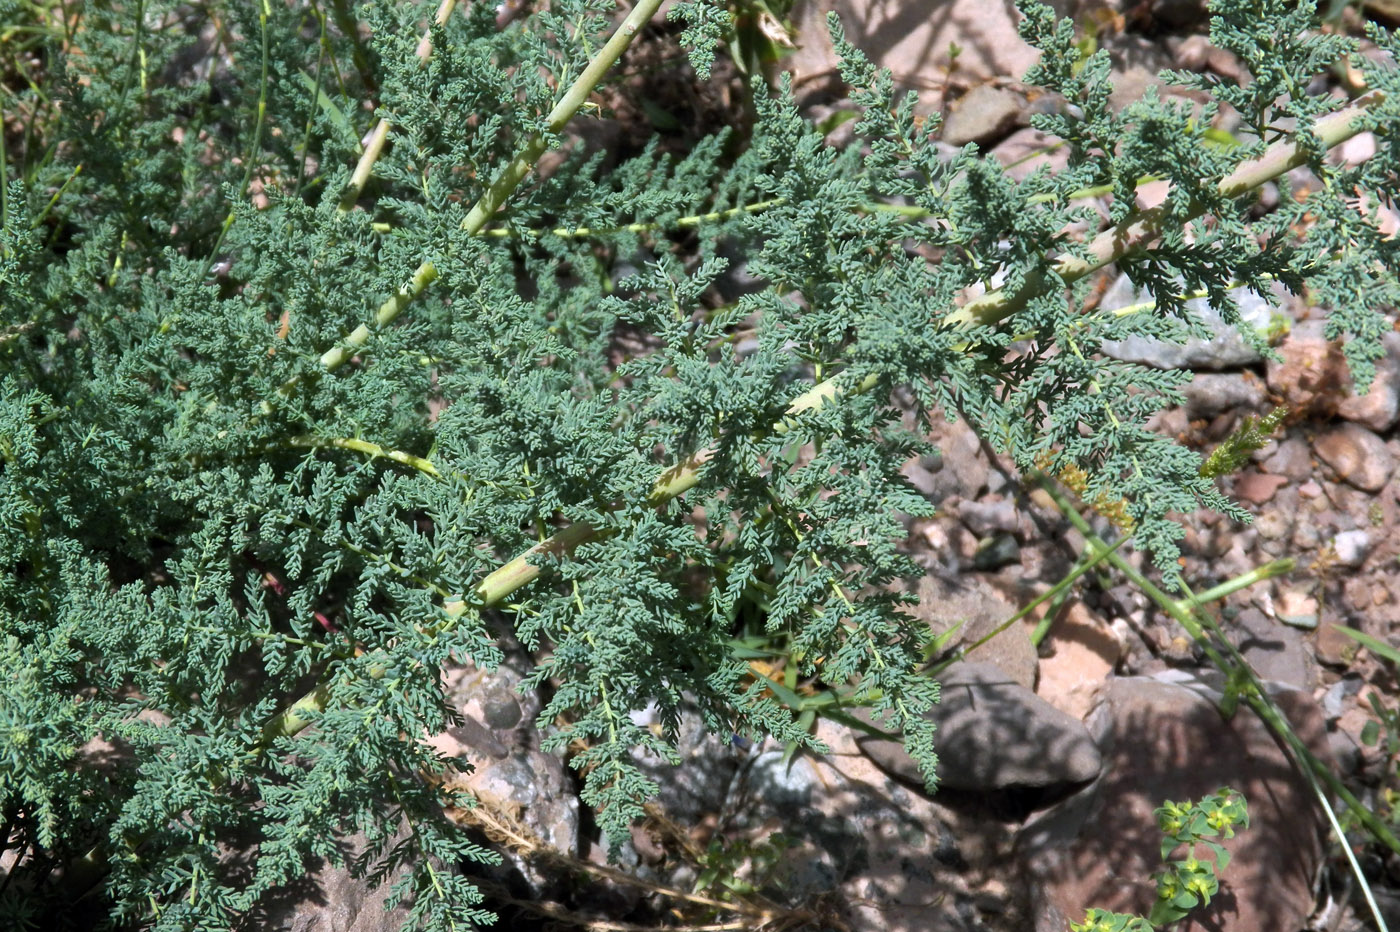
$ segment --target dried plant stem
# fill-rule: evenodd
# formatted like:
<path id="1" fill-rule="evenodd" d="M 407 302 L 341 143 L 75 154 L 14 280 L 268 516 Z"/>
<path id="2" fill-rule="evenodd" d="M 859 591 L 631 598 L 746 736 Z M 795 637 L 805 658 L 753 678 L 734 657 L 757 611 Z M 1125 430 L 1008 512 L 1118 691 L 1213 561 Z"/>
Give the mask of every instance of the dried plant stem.
<path id="1" fill-rule="evenodd" d="M 537 859 L 596 877 L 703 906 L 743 914 L 761 922 L 770 922 L 780 913 L 790 913 L 809 919 L 814 917 L 802 910 L 786 910 L 775 904 L 725 901 L 647 881 L 615 868 L 570 856 L 549 846 L 490 800 L 478 796 L 476 807 L 452 810 L 455 820 L 476 825 L 497 843 L 505 845 L 524 857 Z"/>

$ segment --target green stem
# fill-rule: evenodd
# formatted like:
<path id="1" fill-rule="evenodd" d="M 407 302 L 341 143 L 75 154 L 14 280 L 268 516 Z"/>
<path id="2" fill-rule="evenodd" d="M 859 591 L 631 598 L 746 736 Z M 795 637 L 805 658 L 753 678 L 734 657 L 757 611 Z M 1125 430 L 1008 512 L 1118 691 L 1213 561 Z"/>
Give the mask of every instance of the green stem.
<path id="1" fill-rule="evenodd" d="M 1266 580 L 1292 572 L 1296 565 L 1295 558 L 1282 558 L 1270 562 L 1217 585 L 1205 591 L 1177 601 L 1178 606 L 1187 611 L 1203 604 L 1221 599 L 1232 593 Z"/>
<path id="2" fill-rule="evenodd" d="M 353 209 L 370 177 L 375 164 L 382 153 L 392 127 L 388 120 L 381 118 L 369 136 L 363 152 L 337 207 L 338 213 L 345 213 Z M 442 0 L 435 16 L 436 23 L 440 26 L 448 22 L 457 0 Z M 424 33 L 415 52 L 420 64 L 425 63 L 433 52 L 429 33 Z M 356 53 L 360 51 L 357 44 Z"/>
<path id="3" fill-rule="evenodd" d="M 651 19 L 664 0 L 641 0 L 609 40 L 569 88 L 547 117 L 547 132 L 533 137 L 495 179 L 463 220 L 461 227 L 470 236 L 478 235 L 507 198 L 532 169 L 536 161 L 547 149 L 550 138 L 559 133 L 580 108 L 607 72 L 621 56 L 641 27 Z M 423 262 L 408 283 L 376 310 L 373 330 L 387 326 L 439 276 L 432 262 Z M 362 348 L 371 336 L 372 328 L 362 324 L 339 345 L 323 354 L 320 361 L 327 372 L 334 371 Z"/>
<path id="4" fill-rule="evenodd" d="M 1299 762 L 1324 782 L 1332 792 L 1344 802 L 1355 817 L 1375 838 L 1393 852 L 1400 853 L 1400 841 L 1382 821 L 1362 804 L 1332 772 L 1330 768 L 1307 748 L 1269 697 L 1252 668 L 1228 640 L 1220 636 L 1220 640 L 1234 658 L 1227 660 L 1213 644 L 1191 610 L 1153 584 L 1119 554 L 1109 552 L 1108 561 L 1196 639 L 1213 665 L 1232 680 L 1242 675 L 1249 686 L 1242 697 L 1274 733 L 1288 746 Z M 1109 551 L 1111 547 L 1095 534 L 1089 524 L 1072 504 L 1045 477 L 1041 477 L 1041 484 L 1067 518 L 1085 538 L 1086 546 L 1096 550 Z M 1340 843 L 1346 845 L 1346 839 L 1340 838 Z M 1210 622 L 1217 633 L 1220 629 Z"/>

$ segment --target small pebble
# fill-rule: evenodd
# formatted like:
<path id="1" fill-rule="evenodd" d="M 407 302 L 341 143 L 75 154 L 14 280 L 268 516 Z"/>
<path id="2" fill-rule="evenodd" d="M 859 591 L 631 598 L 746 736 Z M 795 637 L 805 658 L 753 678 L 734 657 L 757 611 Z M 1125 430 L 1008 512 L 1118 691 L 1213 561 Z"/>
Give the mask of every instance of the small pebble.
<path id="1" fill-rule="evenodd" d="M 1337 535 L 1333 540 L 1332 545 L 1340 565 L 1353 568 L 1361 565 L 1370 551 L 1371 544 L 1369 535 L 1366 531 L 1357 529 L 1343 532 Z"/>
<path id="2" fill-rule="evenodd" d="M 1286 590 L 1279 598 L 1275 604 L 1276 617 L 1282 622 L 1294 627 L 1311 629 L 1317 627 L 1319 607 L 1317 600 L 1301 590 Z"/>

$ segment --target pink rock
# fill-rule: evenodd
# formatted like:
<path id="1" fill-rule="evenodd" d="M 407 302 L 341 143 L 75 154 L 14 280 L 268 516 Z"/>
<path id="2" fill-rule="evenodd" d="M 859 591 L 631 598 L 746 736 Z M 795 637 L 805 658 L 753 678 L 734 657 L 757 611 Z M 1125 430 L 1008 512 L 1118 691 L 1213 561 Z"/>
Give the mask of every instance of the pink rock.
<path id="1" fill-rule="evenodd" d="M 921 109 L 936 110 L 942 105 L 940 90 L 946 86 L 951 67 L 959 80 L 975 83 L 1008 76 L 1020 77 L 1040 55 L 1019 37 L 1017 26 L 1020 18 L 1013 7 L 972 0 L 950 0 L 939 5 L 936 13 L 919 5 L 893 4 L 880 0 L 813 0 L 798 5 L 793 14 L 796 51 L 783 59 L 783 67 L 792 71 L 795 90 L 836 80 L 837 61 L 828 33 L 826 14 L 834 9 L 841 17 L 848 40 L 865 52 L 875 63 L 892 71 L 897 89 L 921 90 Z M 960 48 L 955 64 L 948 51 L 954 43 Z"/>
<path id="2" fill-rule="evenodd" d="M 1384 443 L 1376 434 L 1356 424 L 1346 424 L 1319 437 L 1313 442 L 1317 456 L 1335 471 L 1341 480 L 1363 491 L 1376 492 L 1384 486 L 1395 467 L 1394 458 Z"/>
<path id="3" fill-rule="evenodd" d="M 1356 422 L 1374 431 L 1385 432 L 1395 425 L 1400 418 L 1400 335 L 1391 333 L 1384 335 L 1383 342 L 1388 354 L 1376 363 L 1377 372 L 1366 394 L 1360 396 L 1348 382 L 1347 396 L 1338 405 L 1338 414 L 1347 420 Z"/>
<path id="4" fill-rule="evenodd" d="M 1358 394 L 1338 343 L 1325 339 L 1323 320 L 1308 320 L 1298 324 L 1277 349 L 1284 360 L 1268 364 L 1267 379 L 1269 387 L 1295 414 L 1304 413 L 1316 416 L 1337 415 L 1376 431 L 1384 432 L 1400 421 L 1400 335 L 1386 334 L 1382 339 L 1387 354 L 1376 363 L 1377 373 L 1365 394 Z"/>
<path id="5" fill-rule="evenodd" d="M 1107 622 L 1098 617 L 1081 602 L 1076 600 L 1068 605 L 1061 618 L 1057 619 L 1048 636 L 1049 655 L 1041 658 L 1037 695 L 1062 711 L 1081 719 L 1088 713 L 1095 701 L 1098 688 L 1111 676 L 1122 653 L 1122 646 Z"/>
<path id="6" fill-rule="evenodd" d="M 1294 414 L 1329 415 L 1335 411 L 1336 399 L 1350 382 L 1344 358 L 1338 346 L 1325 338 L 1323 331 L 1324 321 L 1310 320 L 1298 323 L 1277 348 L 1283 362 L 1268 362 L 1267 385 Z"/>
<path id="7" fill-rule="evenodd" d="M 1035 929 L 1063 931 L 1092 907 L 1145 915 L 1156 897 L 1152 874 L 1160 868 L 1160 832 L 1152 812 L 1166 801 L 1198 800 L 1226 785 L 1242 792 L 1247 802 L 1252 825 L 1224 845 L 1233 855 L 1212 905 L 1176 927 L 1181 932 L 1255 932 L 1303 928 L 1313 908 L 1312 882 L 1323 856 L 1324 823 L 1306 781 L 1296 772 L 1264 723 L 1243 704 L 1232 720 L 1223 720 L 1216 705 L 1217 693 L 1185 674 L 1171 672 L 1154 677 L 1117 678 L 1108 682 L 1087 722 L 1105 757 L 1105 774 L 1088 788 L 1027 823 L 1018 840 L 1018 855 L 1034 882 Z M 1325 760 L 1330 759 L 1323 716 L 1309 695 L 1292 689 L 1272 694 L 1306 745 Z"/>
<path id="8" fill-rule="evenodd" d="M 1271 500 L 1279 489 L 1289 481 L 1287 476 L 1267 474 L 1251 470 L 1240 474 L 1234 479 L 1233 492 L 1237 498 L 1256 504 L 1264 504 Z"/>

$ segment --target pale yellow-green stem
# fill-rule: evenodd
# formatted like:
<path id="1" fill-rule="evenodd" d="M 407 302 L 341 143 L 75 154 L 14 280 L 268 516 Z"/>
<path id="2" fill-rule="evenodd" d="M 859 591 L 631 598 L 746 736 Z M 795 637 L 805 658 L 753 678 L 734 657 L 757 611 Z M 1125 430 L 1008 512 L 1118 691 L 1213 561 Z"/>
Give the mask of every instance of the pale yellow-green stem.
<path id="1" fill-rule="evenodd" d="M 561 131 L 628 46 L 639 29 L 652 18 L 664 0 L 641 0 L 547 115 L 548 134 L 541 134 L 531 139 L 490 185 L 464 219 L 460 227 L 470 235 L 477 235 L 533 167 L 549 144 L 549 136 Z M 373 327 L 361 324 L 340 344 L 322 355 L 321 364 L 326 371 L 333 371 L 353 356 L 369 339 L 373 331 L 389 324 L 439 276 L 432 262 L 424 262 L 414 272 L 409 282 L 376 310 Z"/>
<path id="2" fill-rule="evenodd" d="M 434 464 L 425 458 L 397 450 L 386 448 L 374 443 L 356 438 L 323 438 L 306 436 L 294 438 L 289 442 L 291 446 L 313 448 L 336 448 L 349 450 L 365 454 L 372 457 L 385 458 L 414 468 L 434 478 L 442 478 L 441 474 Z"/>
<path id="3" fill-rule="evenodd" d="M 597 530 L 582 522 L 554 534 L 488 576 L 472 594 L 472 601 L 455 600 L 443 606 L 451 619 L 458 619 L 470 608 L 494 605 L 539 576 L 540 569 L 528 563 L 530 556 L 545 552 L 570 553 L 574 547 L 597 536 Z M 1160 207 L 1136 213 L 1090 243 L 1090 262 L 1069 256 L 1060 259 L 1054 268 L 1068 283 L 1077 280 L 1159 237 L 1166 215 Z M 1238 196 L 1301 165 L 1307 159 L 1301 145 L 1281 141 L 1259 158 L 1244 163 L 1218 184 L 1223 195 Z M 960 329 L 996 324 L 1022 307 L 1034 294 L 1030 284 L 1014 296 L 999 288 L 944 316 L 944 325 Z M 712 449 L 699 451 L 665 470 L 657 479 L 649 498 L 654 505 L 669 501 L 697 485 L 703 467 L 717 454 Z M 851 386 L 840 374 L 812 387 L 792 402 L 783 421 L 773 427 L 774 432 L 787 432 L 793 417 L 845 395 L 868 391 L 877 383 L 873 375 Z M 1313 130 L 1329 149 L 1356 134 L 1355 122 L 1385 98 L 1380 91 L 1371 91 L 1344 110 L 1317 122 Z M 305 715 L 324 709 L 328 696 L 323 686 L 304 697 L 268 725 L 269 734 L 292 735 L 305 727 Z M 1188 614 L 1174 605 L 1186 625 L 1200 631 Z M 473 209 L 483 225 L 490 215 Z"/>
<path id="4" fill-rule="evenodd" d="M 353 208 L 369 179 L 376 161 L 381 155 L 391 129 L 390 121 L 381 118 L 366 139 L 365 148 L 357 164 L 350 181 L 340 200 L 337 210 L 343 214 Z M 457 0 L 442 0 L 434 18 L 439 26 L 444 25 L 450 17 Z M 421 38 L 415 54 L 421 63 L 426 62 L 432 53 L 430 33 L 425 33 Z"/>

